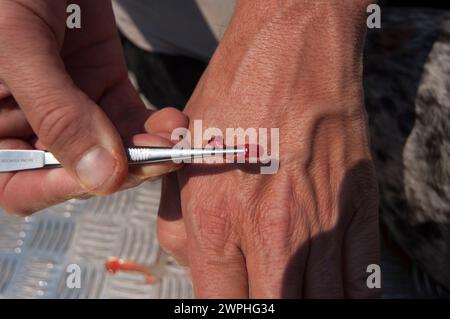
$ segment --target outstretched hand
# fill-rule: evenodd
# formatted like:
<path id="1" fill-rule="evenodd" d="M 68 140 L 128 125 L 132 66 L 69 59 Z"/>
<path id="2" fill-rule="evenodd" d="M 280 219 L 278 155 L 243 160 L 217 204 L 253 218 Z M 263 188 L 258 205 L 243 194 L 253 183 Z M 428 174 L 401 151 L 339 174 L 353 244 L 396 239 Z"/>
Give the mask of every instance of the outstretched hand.
<path id="1" fill-rule="evenodd" d="M 163 247 L 181 262 L 191 267 L 196 297 L 231 298 L 292 298 L 301 297 L 314 298 L 371 297 L 380 295 L 378 289 L 369 289 L 366 283 L 368 265 L 379 263 L 377 186 L 369 149 L 367 126 L 363 100 L 361 69 L 365 8 L 362 1 L 326 2 L 297 1 L 289 2 L 265 2 L 239 1 L 231 24 L 185 110 L 192 122 L 201 118 L 203 127 L 217 127 L 223 132 L 228 128 L 279 128 L 279 171 L 272 175 L 251 174 L 243 170 L 205 171 L 205 166 L 188 165 L 176 174 L 165 178 L 158 227 L 159 237 Z"/>

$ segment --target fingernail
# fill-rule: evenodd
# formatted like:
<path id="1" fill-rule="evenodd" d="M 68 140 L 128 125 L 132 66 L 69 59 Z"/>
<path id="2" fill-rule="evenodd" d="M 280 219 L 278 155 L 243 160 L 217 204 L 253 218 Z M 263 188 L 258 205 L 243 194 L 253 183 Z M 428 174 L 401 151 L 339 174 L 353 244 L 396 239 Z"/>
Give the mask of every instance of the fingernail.
<path id="1" fill-rule="evenodd" d="M 112 154 L 109 151 L 102 147 L 94 147 L 83 156 L 76 166 L 76 172 L 80 182 L 83 186 L 89 190 L 95 190 L 99 188 L 107 182 L 111 177 L 115 170 L 116 165 L 116 161 Z"/>

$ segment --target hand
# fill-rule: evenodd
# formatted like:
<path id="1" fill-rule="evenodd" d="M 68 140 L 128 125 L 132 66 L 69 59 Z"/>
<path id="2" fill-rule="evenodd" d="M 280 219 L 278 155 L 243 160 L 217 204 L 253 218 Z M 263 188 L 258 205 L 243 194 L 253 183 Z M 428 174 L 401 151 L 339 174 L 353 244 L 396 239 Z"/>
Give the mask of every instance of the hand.
<path id="1" fill-rule="evenodd" d="M 172 164 L 145 166 L 128 171 L 123 145 L 140 145 L 171 146 L 170 133 L 174 128 L 187 126 L 188 122 L 185 116 L 176 110 L 169 108 L 153 114 L 145 108 L 129 81 L 120 43 L 116 29 L 110 1 L 105 0 L 87 1 L 77 1 L 82 11 L 82 29 L 66 30 L 66 2 L 43 0 L 5 0 L 0 3 L 0 148 L 25 149 L 36 148 L 49 150 L 62 162 L 64 169 L 42 170 L 0 174 L 0 204 L 7 210 L 17 214 L 26 215 L 53 204 L 75 197 L 83 198 L 92 194 L 108 194 L 122 187 L 129 187 L 179 167 Z"/>
<path id="2" fill-rule="evenodd" d="M 280 168 L 275 175 L 250 174 L 242 170 L 222 170 L 212 173 L 203 166 L 188 165 L 175 176 L 165 177 L 158 227 L 161 245 L 181 262 L 191 267 L 196 297 L 257 298 L 278 297 L 364 297 L 379 296 L 379 291 L 366 287 L 367 265 L 379 262 L 378 233 L 377 188 L 368 145 L 368 138 L 361 83 L 361 67 L 365 9 L 351 1 L 337 4 L 301 1 L 289 6 L 274 1 L 273 6 L 244 1 L 238 3 L 230 26 L 203 77 L 188 104 L 186 111 L 191 120 L 202 119 L 203 127 L 234 128 L 280 128 Z M 174 201 L 177 190 L 181 190 L 178 202 Z"/>

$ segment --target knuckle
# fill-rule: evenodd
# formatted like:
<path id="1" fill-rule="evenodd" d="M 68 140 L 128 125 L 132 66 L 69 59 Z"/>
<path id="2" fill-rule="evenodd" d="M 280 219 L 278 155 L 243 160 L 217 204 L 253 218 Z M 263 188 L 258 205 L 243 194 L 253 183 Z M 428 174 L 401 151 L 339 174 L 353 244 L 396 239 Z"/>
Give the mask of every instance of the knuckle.
<path id="1" fill-rule="evenodd" d="M 253 200 L 252 208 L 248 209 L 254 213 L 248 215 L 247 220 L 242 224 L 246 224 L 245 228 L 246 236 L 250 236 L 255 246 L 260 247 L 270 247 L 273 249 L 287 247 L 294 241 L 298 240 L 301 234 L 298 233 L 301 223 L 301 215 L 299 210 L 295 205 L 294 195 L 289 185 L 279 186 L 273 185 L 257 195 L 257 199 Z"/>
<path id="2" fill-rule="evenodd" d="M 214 251 L 219 252 L 224 250 L 228 240 L 231 235 L 231 231 L 229 225 L 229 221 L 225 217 L 218 214 L 215 214 L 200 218 L 195 221 L 195 231 L 194 235 L 199 247 L 206 251 Z"/>
<path id="3" fill-rule="evenodd" d="M 294 233 L 294 228 L 299 225 L 293 221 L 295 217 L 292 213 L 290 209 L 280 206 L 269 206 L 259 211 L 259 218 L 253 225 L 253 232 L 262 247 L 272 247 L 276 246 L 285 247 L 290 241 Z"/>
<path id="4" fill-rule="evenodd" d="M 37 134 L 45 146 L 50 149 L 58 149 L 65 146 L 67 148 L 75 144 L 79 140 L 77 138 L 81 132 L 79 128 L 80 126 L 80 120 L 79 115 L 73 107 L 69 106 L 64 106 L 58 105 L 58 103 L 51 102 L 40 104 L 40 106 L 35 107 L 34 113 L 39 115 L 39 120 L 36 126 Z M 55 105 L 53 106 L 47 106 L 49 105 Z"/>
<path id="5" fill-rule="evenodd" d="M 236 232 L 235 221 L 230 215 L 230 211 L 228 205 L 223 205 L 218 209 L 205 204 L 200 203 L 192 204 L 191 209 L 195 209 L 190 214 L 190 226 L 192 237 L 199 249 L 209 255 L 223 255 L 232 247 L 238 243 L 239 239 L 238 233 Z"/>
<path id="6" fill-rule="evenodd" d="M 255 203 L 257 213 L 256 215 L 258 220 L 256 222 L 264 227 L 277 228 L 284 228 L 292 223 L 292 213 L 293 207 L 292 207 L 294 196 L 292 186 L 288 184 L 286 185 L 273 183 L 267 190 L 258 195 L 258 199 Z"/>

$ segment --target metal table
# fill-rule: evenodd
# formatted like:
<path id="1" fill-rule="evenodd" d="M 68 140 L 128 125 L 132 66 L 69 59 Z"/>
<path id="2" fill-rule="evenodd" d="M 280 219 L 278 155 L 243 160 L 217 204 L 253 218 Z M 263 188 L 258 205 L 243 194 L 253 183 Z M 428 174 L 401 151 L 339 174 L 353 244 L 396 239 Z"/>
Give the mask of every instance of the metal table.
<path id="1" fill-rule="evenodd" d="M 153 264 L 158 256 L 160 248 L 156 238 L 156 219 L 160 193 L 160 181 L 145 183 L 136 188 L 105 197 L 95 197 L 85 201 L 71 200 L 25 218 L 11 216 L 0 210 L 0 297 L 5 298 L 193 298 L 192 289 L 185 270 L 175 264 L 167 265 L 161 280 L 154 284 L 147 284 L 142 273 L 120 272 L 113 274 L 106 272 L 105 263 L 108 257 L 113 256 L 146 264 Z M 69 288 L 66 283 L 69 274 L 66 267 L 71 264 L 78 264 L 81 270 L 81 288 Z"/>

